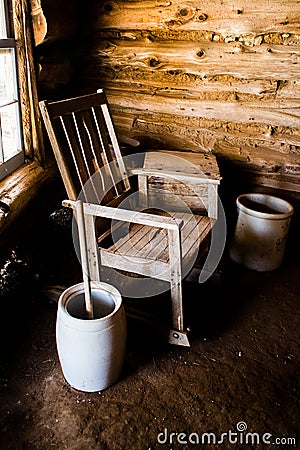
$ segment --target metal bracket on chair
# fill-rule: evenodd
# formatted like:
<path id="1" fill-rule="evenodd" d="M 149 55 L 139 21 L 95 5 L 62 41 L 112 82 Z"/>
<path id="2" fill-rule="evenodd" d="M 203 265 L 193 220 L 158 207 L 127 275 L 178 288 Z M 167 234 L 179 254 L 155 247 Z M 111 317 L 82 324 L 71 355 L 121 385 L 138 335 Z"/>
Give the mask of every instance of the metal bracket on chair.
<path id="1" fill-rule="evenodd" d="M 175 344 L 176 345 L 186 346 L 190 347 L 190 344 L 186 332 L 183 332 L 175 330 L 169 330 L 168 335 L 168 342 L 173 345 Z"/>

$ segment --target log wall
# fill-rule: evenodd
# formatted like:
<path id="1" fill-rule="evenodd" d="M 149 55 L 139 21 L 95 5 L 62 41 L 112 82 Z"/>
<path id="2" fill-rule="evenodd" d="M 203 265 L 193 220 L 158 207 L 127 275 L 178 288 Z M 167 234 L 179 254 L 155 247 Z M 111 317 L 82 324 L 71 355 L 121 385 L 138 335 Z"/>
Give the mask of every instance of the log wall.
<path id="1" fill-rule="evenodd" d="M 145 0 L 119 0 L 97 1 L 85 2 L 85 13 L 82 17 L 81 26 L 82 37 L 78 55 L 81 62 L 78 88 L 79 92 L 90 92 L 100 87 L 105 87 L 118 132 L 140 140 L 145 147 L 211 152 L 217 154 L 224 179 L 233 177 L 256 184 L 298 193 L 300 189 L 300 6 L 299 0 L 219 0 L 208 2 L 201 0 L 173 1 Z"/>

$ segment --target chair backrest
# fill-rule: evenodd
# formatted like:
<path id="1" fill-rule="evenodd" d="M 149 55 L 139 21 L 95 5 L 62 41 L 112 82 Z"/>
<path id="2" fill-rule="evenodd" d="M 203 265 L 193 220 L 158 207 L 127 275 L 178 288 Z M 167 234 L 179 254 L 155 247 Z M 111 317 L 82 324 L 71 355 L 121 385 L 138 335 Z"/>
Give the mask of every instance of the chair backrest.
<path id="1" fill-rule="evenodd" d="M 103 90 L 99 90 L 95 93 L 59 101 L 40 101 L 39 106 L 49 138 L 69 199 L 76 200 L 80 193 L 83 200 L 105 204 L 109 203 L 126 193 L 131 188 L 109 110 L 106 96 Z M 102 197 L 99 187 L 101 183 L 106 196 Z M 100 183 L 95 181 L 98 175 Z"/>

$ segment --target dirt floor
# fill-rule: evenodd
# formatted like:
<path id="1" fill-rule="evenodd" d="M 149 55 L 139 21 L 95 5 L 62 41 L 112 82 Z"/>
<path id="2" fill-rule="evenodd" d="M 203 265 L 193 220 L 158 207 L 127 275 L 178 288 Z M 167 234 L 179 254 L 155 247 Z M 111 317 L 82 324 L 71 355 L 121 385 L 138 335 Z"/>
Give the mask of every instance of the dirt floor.
<path id="1" fill-rule="evenodd" d="M 2 310 L 1 319 L 1 345 L 0 376 L 1 402 L 0 413 L 1 427 L 0 448 L 4 450 L 14 449 L 43 450 L 53 449 L 92 450 L 97 449 L 130 450 L 195 448 L 199 449 L 220 448 L 228 449 L 277 448 L 299 448 L 299 337 L 300 259 L 297 245 L 291 240 L 282 266 L 274 272 L 260 273 L 243 268 L 232 263 L 225 254 L 216 275 L 202 285 L 191 282 L 184 282 L 185 315 L 190 326 L 190 348 L 170 346 L 155 338 L 152 330 L 131 319 L 127 321 L 128 335 L 126 356 L 123 371 L 117 383 L 102 392 L 86 393 L 75 391 L 64 381 L 56 350 L 55 328 L 57 304 L 43 290 L 50 285 L 69 285 L 80 280 L 77 263 L 72 256 L 68 217 L 62 217 L 61 212 L 59 217 L 52 216 L 40 236 L 36 235 L 19 244 L 9 256 L 1 271 L 0 297 Z M 149 306 L 149 301 L 139 300 L 141 309 Z"/>

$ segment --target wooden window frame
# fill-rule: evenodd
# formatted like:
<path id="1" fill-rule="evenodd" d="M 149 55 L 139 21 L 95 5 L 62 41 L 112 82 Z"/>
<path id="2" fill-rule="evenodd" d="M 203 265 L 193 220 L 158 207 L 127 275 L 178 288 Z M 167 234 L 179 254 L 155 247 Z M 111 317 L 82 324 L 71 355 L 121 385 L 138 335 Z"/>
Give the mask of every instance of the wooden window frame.
<path id="1" fill-rule="evenodd" d="M 18 69 L 19 94 L 22 122 L 23 139 L 25 159 L 24 164 L 9 175 L 0 182 L 0 235 L 23 212 L 31 201 L 38 193 L 41 187 L 52 179 L 56 173 L 56 169 L 52 159 L 48 160 L 45 155 L 41 119 L 39 112 L 34 55 L 34 36 L 32 23 L 31 6 L 31 0 L 10 0 L 10 4 L 13 20 L 15 44 Z"/>

